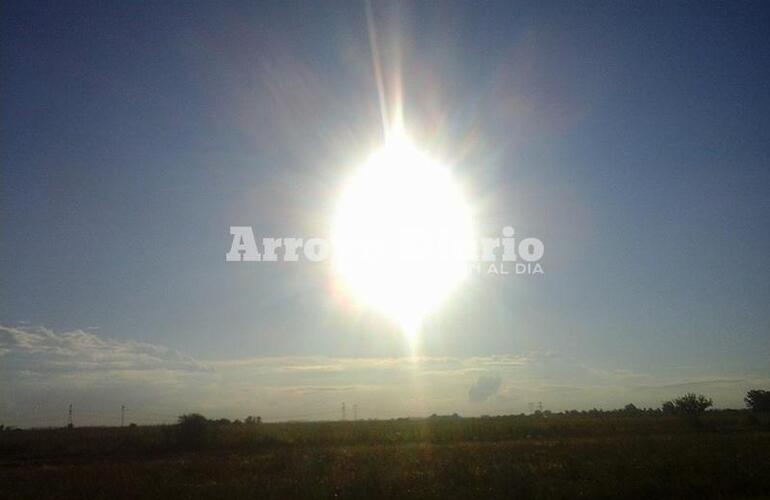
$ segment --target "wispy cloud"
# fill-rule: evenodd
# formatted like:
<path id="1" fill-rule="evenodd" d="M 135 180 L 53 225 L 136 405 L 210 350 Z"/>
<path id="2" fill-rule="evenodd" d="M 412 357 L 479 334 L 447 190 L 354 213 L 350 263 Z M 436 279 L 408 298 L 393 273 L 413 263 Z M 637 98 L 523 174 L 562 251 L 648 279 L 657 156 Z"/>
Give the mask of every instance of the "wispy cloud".
<path id="1" fill-rule="evenodd" d="M 169 370 L 200 371 L 211 370 L 206 365 L 173 349 L 161 345 L 131 341 L 125 341 L 101 337 L 90 331 L 78 330 L 58 332 L 42 327 L 12 327 L 0 326 L 0 354 L 7 357 L 14 356 L 27 363 L 26 369 L 38 372 L 57 372 L 99 370 L 104 371 L 152 370 L 157 369 Z"/>

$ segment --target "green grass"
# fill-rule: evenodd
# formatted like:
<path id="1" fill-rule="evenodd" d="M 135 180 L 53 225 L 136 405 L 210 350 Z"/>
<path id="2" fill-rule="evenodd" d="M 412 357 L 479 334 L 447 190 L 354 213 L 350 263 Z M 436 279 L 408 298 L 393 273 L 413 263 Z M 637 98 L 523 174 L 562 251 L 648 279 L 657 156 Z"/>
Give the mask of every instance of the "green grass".
<path id="1" fill-rule="evenodd" d="M 396 498 L 745 498 L 770 496 L 770 428 L 766 419 L 749 423 L 742 414 L 714 414 L 702 417 L 698 426 L 685 419 L 664 416 L 608 417 L 569 416 L 407 420 L 214 426 L 204 441 L 182 442 L 175 426 L 37 430 L 0 433 L 0 498 Z"/>

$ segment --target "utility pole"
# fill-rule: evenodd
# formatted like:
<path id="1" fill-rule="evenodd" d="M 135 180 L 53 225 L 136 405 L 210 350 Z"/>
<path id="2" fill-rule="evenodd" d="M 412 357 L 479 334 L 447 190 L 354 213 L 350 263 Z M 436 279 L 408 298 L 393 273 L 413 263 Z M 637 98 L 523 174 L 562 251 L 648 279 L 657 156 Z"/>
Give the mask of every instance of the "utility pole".
<path id="1" fill-rule="evenodd" d="M 68 415 L 68 422 L 67 427 L 69 428 L 73 428 L 72 406 L 72 404 L 69 404 Z"/>
<path id="2" fill-rule="evenodd" d="M 345 421 L 346 419 L 346 406 L 344 401 L 342 404 L 342 420 Z"/>
<path id="3" fill-rule="evenodd" d="M 358 420 L 358 409 L 357 404 L 354 404 L 353 409 L 353 419 L 354 421 Z"/>
<path id="4" fill-rule="evenodd" d="M 539 401 L 538 404 L 538 409 L 541 413 L 543 408 L 542 401 Z"/>
<path id="5" fill-rule="evenodd" d="M 121 427 L 125 426 L 124 425 L 125 407 L 124 405 L 121 405 Z"/>

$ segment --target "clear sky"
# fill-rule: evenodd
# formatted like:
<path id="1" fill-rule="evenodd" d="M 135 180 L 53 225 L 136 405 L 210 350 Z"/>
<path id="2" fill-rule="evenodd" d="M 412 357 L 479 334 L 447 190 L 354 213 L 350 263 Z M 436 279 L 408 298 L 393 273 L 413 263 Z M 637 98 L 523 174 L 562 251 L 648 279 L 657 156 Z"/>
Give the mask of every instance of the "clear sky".
<path id="1" fill-rule="evenodd" d="M 0 423 L 38 425 L 61 424 L 72 401 L 82 422 L 113 423 L 122 403 L 139 422 L 169 419 L 182 411 L 199 410 L 216 417 L 334 418 L 344 400 L 364 417 L 458 413 L 469 415 L 528 411 L 534 401 L 552 409 L 660 405 L 660 401 L 691 389 L 711 395 L 719 407 L 740 407 L 746 388 L 770 388 L 770 97 L 770 6 L 764 2 L 475 2 L 373 3 L 374 22 L 388 92 L 402 84 L 404 118 L 415 142 L 446 161 L 465 190 L 480 233 L 496 237 L 507 224 L 546 243 L 543 276 L 474 275 L 426 320 L 420 335 L 420 361 L 409 361 L 402 334 L 390 321 L 366 310 L 350 310 L 335 296 L 326 263 L 225 263 L 230 225 L 252 225 L 257 236 L 328 236 L 329 219 L 341 185 L 383 138 L 364 2 L 5 2 L 1 18 Z"/>

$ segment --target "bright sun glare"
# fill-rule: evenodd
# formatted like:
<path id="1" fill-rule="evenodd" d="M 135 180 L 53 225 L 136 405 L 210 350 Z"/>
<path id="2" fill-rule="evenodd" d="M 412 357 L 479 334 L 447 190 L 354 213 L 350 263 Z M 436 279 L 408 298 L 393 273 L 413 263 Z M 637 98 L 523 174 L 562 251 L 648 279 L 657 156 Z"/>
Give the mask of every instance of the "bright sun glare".
<path id="1" fill-rule="evenodd" d="M 415 147 L 404 134 L 390 137 L 382 149 L 372 154 L 344 187 L 333 222 L 334 266 L 337 276 L 354 300 L 395 320 L 403 329 L 413 347 L 416 334 L 424 317 L 454 290 L 468 273 L 467 256 L 473 243 L 471 212 L 449 170 Z"/>

